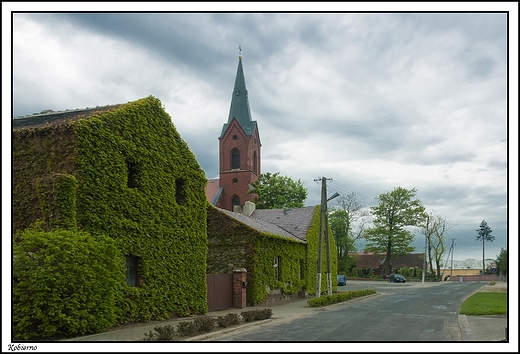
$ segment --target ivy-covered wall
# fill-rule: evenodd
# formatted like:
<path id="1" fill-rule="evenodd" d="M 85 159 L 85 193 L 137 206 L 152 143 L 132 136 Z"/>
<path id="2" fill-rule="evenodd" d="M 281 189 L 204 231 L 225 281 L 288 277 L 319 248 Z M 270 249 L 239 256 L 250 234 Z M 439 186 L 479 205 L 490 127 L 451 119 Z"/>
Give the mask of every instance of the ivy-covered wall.
<path id="1" fill-rule="evenodd" d="M 318 253 L 319 217 L 319 206 L 315 210 L 307 236 L 307 243 L 298 241 L 270 233 L 262 232 L 251 227 L 229 216 L 224 212 L 212 206 L 208 206 L 208 273 L 229 274 L 236 268 L 245 268 L 248 273 L 247 300 L 248 304 L 258 304 L 264 302 L 271 293 L 278 290 L 283 294 L 295 294 L 304 289 L 310 294 L 316 293 L 316 277 Z M 333 280 L 333 291 L 337 290 L 336 276 L 337 272 L 337 264 L 336 249 L 331 233 L 331 269 Z M 322 291 L 326 293 L 327 289 L 326 276 L 326 253 L 323 252 L 323 272 Z M 275 278 L 274 257 L 280 257 L 279 280 Z M 325 242 L 322 249 L 325 250 Z"/>
<path id="2" fill-rule="evenodd" d="M 139 287 L 124 286 L 119 290 L 118 306 L 124 309 L 120 322 L 164 319 L 170 316 L 207 312 L 206 287 L 206 255 L 207 249 L 205 175 L 191 150 L 176 130 L 169 115 L 165 112 L 159 99 L 151 96 L 96 113 L 78 120 L 71 119 L 69 123 L 32 128 L 13 129 L 13 229 L 24 229 L 37 220 L 46 220 L 50 228 L 55 223 L 73 228 L 70 220 L 76 220 L 76 229 L 109 236 L 115 240 L 121 252 L 121 257 L 130 256 L 138 257 Z M 76 204 L 77 210 L 63 210 L 64 206 Z M 55 182 L 49 181 L 48 176 L 60 176 Z M 52 190 L 58 198 L 52 198 Z"/>

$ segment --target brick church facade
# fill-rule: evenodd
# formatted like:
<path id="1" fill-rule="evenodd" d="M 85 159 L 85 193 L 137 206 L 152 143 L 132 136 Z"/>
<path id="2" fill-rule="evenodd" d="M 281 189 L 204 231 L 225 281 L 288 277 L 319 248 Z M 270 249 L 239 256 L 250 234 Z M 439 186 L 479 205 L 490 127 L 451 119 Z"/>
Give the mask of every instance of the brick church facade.
<path id="1" fill-rule="evenodd" d="M 242 56 L 240 53 L 237 72 L 233 90 L 228 120 L 223 126 L 219 139 L 219 179 L 213 179 L 208 181 L 206 192 L 208 200 L 211 204 L 223 209 L 233 211 L 233 206 L 243 206 L 246 201 L 251 201 L 255 195 L 247 194 L 251 183 L 258 179 L 261 169 L 261 148 L 260 137 L 257 122 L 252 120 L 242 63 Z"/>

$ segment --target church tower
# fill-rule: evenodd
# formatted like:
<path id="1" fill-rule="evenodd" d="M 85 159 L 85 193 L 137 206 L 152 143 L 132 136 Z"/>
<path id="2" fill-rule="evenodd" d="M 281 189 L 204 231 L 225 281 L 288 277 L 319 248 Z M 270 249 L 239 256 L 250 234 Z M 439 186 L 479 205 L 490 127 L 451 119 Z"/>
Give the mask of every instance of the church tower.
<path id="1" fill-rule="evenodd" d="M 261 145 L 257 122 L 252 120 L 242 63 L 241 49 L 238 58 L 239 59 L 237 72 L 233 90 L 228 120 L 223 126 L 219 141 L 219 194 L 214 204 L 218 207 L 232 211 L 235 205 L 243 206 L 246 201 L 251 201 L 254 196 L 247 193 L 252 182 L 258 179 L 261 169 Z"/>

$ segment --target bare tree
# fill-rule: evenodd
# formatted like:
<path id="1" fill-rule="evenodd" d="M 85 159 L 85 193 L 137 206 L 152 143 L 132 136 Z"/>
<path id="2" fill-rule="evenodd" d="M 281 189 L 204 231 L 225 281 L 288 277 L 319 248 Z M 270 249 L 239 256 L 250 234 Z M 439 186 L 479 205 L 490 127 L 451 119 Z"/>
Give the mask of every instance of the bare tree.
<path id="1" fill-rule="evenodd" d="M 341 268 L 345 268 L 353 260 L 349 260 L 348 253 L 355 250 L 355 243 L 361 236 L 363 231 L 366 227 L 366 221 L 362 218 L 369 215 L 368 210 L 364 210 L 364 205 L 357 197 L 355 192 L 351 192 L 336 199 L 332 212 L 329 216 L 331 224 L 336 240 L 338 251 L 338 260 L 341 264 Z"/>
<path id="2" fill-rule="evenodd" d="M 445 233 L 453 227 L 445 218 L 432 212 L 427 218 L 424 226 L 422 227 L 421 232 L 425 235 L 427 242 L 427 254 L 430 270 L 433 271 L 433 261 L 435 261 L 436 271 L 436 275 L 440 281 L 442 277 L 440 269 L 443 266 L 441 262 L 443 256 L 446 251 Z"/>

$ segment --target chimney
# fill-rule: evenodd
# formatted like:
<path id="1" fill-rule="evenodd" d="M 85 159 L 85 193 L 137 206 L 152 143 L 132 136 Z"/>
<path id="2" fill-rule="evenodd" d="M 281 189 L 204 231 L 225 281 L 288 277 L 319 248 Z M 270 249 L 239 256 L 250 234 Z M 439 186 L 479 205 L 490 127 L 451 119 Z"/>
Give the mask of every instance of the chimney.
<path id="1" fill-rule="evenodd" d="M 242 214 L 249 217 L 254 211 L 256 207 L 254 203 L 249 201 L 246 201 L 244 206 L 235 205 L 233 208 L 233 212 Z"/>

